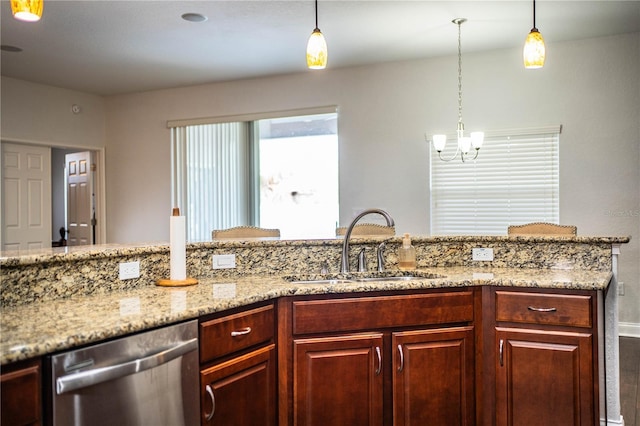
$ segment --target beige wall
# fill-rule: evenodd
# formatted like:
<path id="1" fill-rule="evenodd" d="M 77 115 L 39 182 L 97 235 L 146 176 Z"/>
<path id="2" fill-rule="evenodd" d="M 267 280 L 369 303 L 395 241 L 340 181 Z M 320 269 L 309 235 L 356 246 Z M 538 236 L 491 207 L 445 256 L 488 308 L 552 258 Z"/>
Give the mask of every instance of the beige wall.
<path id="1" fill-rule="evenodd" d="M 172 119 L 230 115 L 330 105 L 339 106 L 341 222 L 348 222 L 355 208 L 384 207 L 395 217 L 398 232 L 429 234 L 429 189 L 428 146 L 424 141 L 424 132 L 453 131 L 457 120 L 457 92 L 456 57 L 448 57 L 315 72 L 140 93 L 105 98 L 106 125 L 108 242 L 167 241 L 170 207 L 170 143 L 166 121 Z M 464 55 L 464 120 L 468 129 L 480 128 L 490 130 L 563 124 L 560 142 L 561 223 L 577 225 L 581 235 L 632 235 L 632 242 L 622 247 L 619 279 L 625 283 L 626 295 L 621 298 L 620 322 L 640 324 L 640 83 L 640 33 L 547 45 L 548 57 L 544 69 L 532 71 L 522 68 L 520 48 Z M 3 78 L 3 134 L 5 129 L 5 95 Z M 28 122 L 24 125 L 14 133 L 31 132 Z"/>
<path id="2" fill-rule="evenodd" d="M 100 148 L 106 145 L 104 97 L 29 82 L 2 76 L 0 90 L 1 100 L 1 139 L 44 144 L 63 147 L 81 147 Z M 81 110 L 80 114 L 74 114 L 71 109 L 74 104 L 80 106 Z"/>

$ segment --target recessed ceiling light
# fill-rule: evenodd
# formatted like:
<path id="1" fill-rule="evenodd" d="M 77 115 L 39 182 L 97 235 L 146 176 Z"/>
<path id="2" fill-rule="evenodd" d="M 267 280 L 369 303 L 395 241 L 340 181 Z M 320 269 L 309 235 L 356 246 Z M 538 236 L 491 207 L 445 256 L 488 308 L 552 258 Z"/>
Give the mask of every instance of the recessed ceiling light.
<path id="1" fill-rule="evenodd" d="M 16 46 L 8 45 L 0 45 L 0 50 L 8 52 L 15 52 L 13 53 L 22 52 L 23 50 L 23 49 Z"/>
<path id="2" fill-rule="evenodd" d="M 190 22 L 203 22 L 209 19 L 205 16 L 201 14 L 197 13 L 186 13 L 182 15 L 181 14 L 182 20 L 183 19 Z"/>

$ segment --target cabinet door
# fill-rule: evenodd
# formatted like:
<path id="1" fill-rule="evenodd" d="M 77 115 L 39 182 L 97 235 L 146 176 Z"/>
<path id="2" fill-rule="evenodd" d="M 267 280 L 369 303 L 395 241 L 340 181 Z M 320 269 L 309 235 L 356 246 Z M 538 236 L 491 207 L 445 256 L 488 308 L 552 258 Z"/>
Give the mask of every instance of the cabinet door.
<path id="1" fill-rule="evenodd" d="M 592 334 L 584 333 L 497 328 L 496 333 L 497 346 L 496 373 L 496 425 L 544 425 L 548 426 L 587 425 L 596 425 L 594 410 L 594 378 Z"/>
<path id="2" fill-rule="evenodd" d="M 474 351 L 474 328 L 470 327 L 461 327 L 392 333 L 393 361 L 393 403 L 394 425 L 441 425 L 446 426 L 475 424 Z"/>
<path id="3" fill-rule="evenodd" d="M 202 425 L 232 425 L 236 426 L 275 425 L 276 417 L 276 368 L 275 345 L 268 346 L 201 371 Z"/>
<path id="4" fill-rule="evenodd" d="M 0 394 L 1 398 L 0 417 L 0 424 L 17 426 L 26 425 L 41 425 L 41 367 L 40 360 L 34 360 L 7 366 L 3 366 L 0 378 Z"/>
<path id="5" fill-rule="evenodd" d="M 316 425 L 324 426 L 329 425 L 382 425 L 383 403 L 382 345 L 383 341 L 381 332 L 334 337 L 299 339 L 294 340 L 294 424 L 307 426 Z"/>

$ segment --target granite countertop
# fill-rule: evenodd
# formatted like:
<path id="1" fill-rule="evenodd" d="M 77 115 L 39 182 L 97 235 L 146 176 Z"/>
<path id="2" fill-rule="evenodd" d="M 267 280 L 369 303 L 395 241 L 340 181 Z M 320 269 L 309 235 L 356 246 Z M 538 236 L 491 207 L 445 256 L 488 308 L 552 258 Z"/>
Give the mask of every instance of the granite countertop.
<path id="1" fill-rule="evenodd" d="M 0 267 L 5 267 L 53 262 L 62 260 L 69 261 L 124 255 L 132 255 L 156 253 L 165 253 L 169 251 L 169 246 L 167 242 L 152 242 L 148 243 L 124 244 L 109 244 L 61 247 L 16 251 L 0 251 Z M 412 235 L 412 242 L 417 243 L 433 244 L 441 242 L 454 243 L 476 242 L 491 243 L 517 242 L 526 244 L 533 243 L 556 242 L 590 244 L 624 244 L 630 241 L 630 236 L 547 236 L 543 235 L 527 236 L 520 235 L 508 236 L 427 236 Z M 230 248 L 260 246 L 342 246 L 342 239 L 292 240 L 279 240 L 256 238 L 241 240 L 220 240 L 187 244 L 187 249 L 208 248 Z M 393 237 L 354 237 L 351 241 L 370 242 L 384 241 L 402 243 L 402 236 Z"/>
<path id="2" fill-rule="evenodd" d="M 2 309 L 0 321 L 0 364 L 31 358 L 152 328 L 283 296 L 457 287 L 484 285 L 570 289 L 604 290 L 613 276 L 610 271 L 561 270 L 547 269 L 443 267 L 420 269 L 416 274 L 424 276 L 433 275 L 439 277 L 407 281 L 376 281 L 335 284 L 297 284 L 289 281 L 292 277 L 267 275 L 232 278 L 207 279 L 194 286 L 173 288 L 152 286 L 91 296 L 81 296 Z"/>

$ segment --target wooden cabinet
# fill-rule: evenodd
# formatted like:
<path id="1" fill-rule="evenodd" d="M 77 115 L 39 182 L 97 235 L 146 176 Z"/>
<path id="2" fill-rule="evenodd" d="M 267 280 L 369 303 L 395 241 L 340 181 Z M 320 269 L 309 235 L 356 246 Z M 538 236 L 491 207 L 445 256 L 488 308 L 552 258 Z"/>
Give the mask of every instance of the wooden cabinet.
<path id="1" fill-rule="evenodd" d="M 475 425 L 474 408 L 475 404 L 474 369 L 475 356 L 474 349 L 474 328 L 470 326 L 411 331 L 392 333 L 393 361 L 393 425 Z"/>
<path id="2" fill-rule="evenodd" d="M 236 426 L 265 425 L 276 425 L 277 394 L 276 387 L 277 362 L 274 339 L 275 316 L 273 303 L 218 318 L 209 319 L 200 323 L 200 353 L 201 371 L 200 375 L 201 417 L 202 425 L 232 425 Z"/>
<path id="3" fill-rule="evenodd" d="M 495 310 L 495 421 L 495 425 L 593 425 L 598 423 L 597 338 L 595 294 L 588 292 L 521 291 L 511 290 L 494 290 Z"/>
<path id="4" fill-rule="evenodd" d="M 381 425 L 383 412 L 382 339 L 382 333 L 301 339 L 294 340 L 294 423 L 300 425 Z"/>
<path id="5" fill-rule="evenodd" d="M 1 399 L 0 416 L 0 424 L 9 426 L 40 425 L 42 408 L 41 399 L 41 361 L 37 359 L 18 363 L 2 367 L 2 373 L 0 377 L 0 395 Z"/>
<path id="6" fill-rule="evenodd" d="M 358 425 L 474 425 L 475 414 L 474 290 L 461 289 L 404 295 L 388 295 L 318 299 L 300 298 L 280 301 L 279 342 L 280 366 L 280 424 L 311 425 L 341 424 Z"/>

